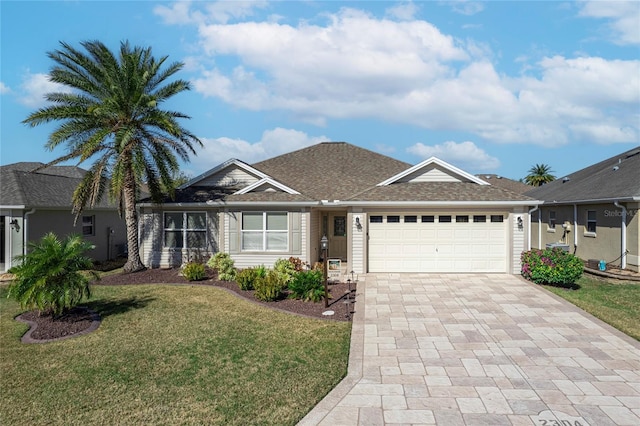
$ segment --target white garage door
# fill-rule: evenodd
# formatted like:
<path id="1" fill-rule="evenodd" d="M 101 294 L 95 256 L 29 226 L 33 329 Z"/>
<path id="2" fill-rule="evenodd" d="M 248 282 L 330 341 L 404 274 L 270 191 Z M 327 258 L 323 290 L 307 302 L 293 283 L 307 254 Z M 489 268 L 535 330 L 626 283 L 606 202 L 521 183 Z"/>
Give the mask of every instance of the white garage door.
<path id="1" fill-rule="evenodd" d="M 507 272 L 507 232 L 505 220 L 506 215 L 481 213 L 411 214 L 384 214 L 369 214 L 369 241 L 368 246 L 369 272 Z"/>

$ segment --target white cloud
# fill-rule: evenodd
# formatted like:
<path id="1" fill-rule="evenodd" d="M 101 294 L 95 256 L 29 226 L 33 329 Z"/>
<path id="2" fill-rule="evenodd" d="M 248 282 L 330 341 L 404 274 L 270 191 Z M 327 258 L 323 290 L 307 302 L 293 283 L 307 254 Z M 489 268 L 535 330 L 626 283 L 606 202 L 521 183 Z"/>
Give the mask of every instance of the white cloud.
<path id="1" fill-rule="evenodd" d="M 532 143 L 547 146 L 557 146 L 573 141 L 605 143 L 618 142 L 637 142 L 640 138 L 640 129 L 637 111 L 640 103 L 640 60 L 612 60 L 587 56 L 571 58 L 561 56 L 545 57 L 536 63 L 520 57 L 516 62 L 525 61 L 520 76 L 510 76 L 498 72 L 492 61 L 494 55 L 484 42 L 472 40 L 458 41 L 426 21 L 416 20 L 400 22 L 378 18 L 359 10 L 344 8 L 334 15 L 324 15 L 326 23 L 289 25 L 270 21 L 198 26 L 203 52 L 215 60 L 216 68 L 207 67 L 201 62 L 202 74 L 193 80 L 195 90 L 207 96 L 219 98 L 235 107 L 256 111 L 279 110 L 288 111 L 297 119 L 320 126 L 333 119 L 371 118 L 436 130 L 451 130 L 468 132 L 490 141 L 502 143 Z M 595 131 L 594 123 L 617 131 L 604 141 L 602 131 Z M 233 68 L 228 68 L 219 56 L 233 57 Z"/>
<path id="2" fill-rule="evenodd" d="M 0 94 L 2 95 L 6 94 L 11 93 L 11 91 L 10 87 L 9 87 L 2 82 L 0 82 Z"/>
<path id="3" fill-rule="evenodd" d="M 500 165 L 499 159 L 491 156 L 472 142 L 468 141 L 457 143 L 453 141 L 447 141 L 441 144 L 431 145 L 426 145 L 422 143 L 418 143 L 406 149 L 408 152 L 425 159 L 434 156 L 464 170 L 475 171 L 489 171 L 498 169 Z"/>
<path id="4" fill-rule="evenodd" d="M 468 16 L 476 14 L 484 10 L 484 5 L 482 2 L 470 0 L 449 0 L 441 3 L 443 3 L 451 6 L 452 10 L 457 13 Z"/>
<path id="5" fill-rule="evenodd" d="M 400 20 L 412 20 L 416 14 L 419 10 L 418 6 L 411 2 L 407 2 L 386 9 L 385 14 L 390 17 Z"/>
<path id="6" fill-rule="evenodd" d="M 21 94 L 18 99 L 20 103 L 28 107 L 37 108 L 44 106 L 48 103 L 45 98 L 46 94 L 55 92 L 62 93 L 71 93 L 71 89 L 66 86 L 50 81 L 48 74 L 40 73 L 33 74 L 27 73 L 24 77 L 21 86 Z"/>
<path id="7" fill-rule="evenodd" d="M 244 140 L 225 137 L 215 138 L 200 138 L 204 146 L 199 151 L 197 155 L 192 157 L 190 169 L 198 170 L 196 174 L 204 172 L 231 158 L 236 158 L 250 164 L 296 150 L 301 149 L 320 142 L 331 141 L 327 136 L 310 136 L 303 132 L 292 129 L 276 128 L 271 130 L 264 131 L 260 140 L 253 143 Z"/>
<path id="8" fill-rule="evenodd" d="M 583 4 L 578 16 L 610 20 L 607 25 L 610 32 L 610 37 L 615 43 L 624 45 L 629 44 L 640 44 L 640 3 L 637 1 L 588 1 Z"/>
<path id="9" fill-rule="evenodd" d="M 226 24 L 232 19 L 245 18 L 253 15 L 255 9 L 259 9 L 266 8 L 268 4 L 266 1 L 234 1 L 222 0 L 224 1 L 208 2 L 204 6 L 205 12 L 192 9 L 192 1 L 177 1 L 170 6 L 158 5 L 153 10 L 155 14 L 161 17 L 166 24 L 177 24 L 181 25 L 188 24 L 203 24 L 212 22 Z"/>

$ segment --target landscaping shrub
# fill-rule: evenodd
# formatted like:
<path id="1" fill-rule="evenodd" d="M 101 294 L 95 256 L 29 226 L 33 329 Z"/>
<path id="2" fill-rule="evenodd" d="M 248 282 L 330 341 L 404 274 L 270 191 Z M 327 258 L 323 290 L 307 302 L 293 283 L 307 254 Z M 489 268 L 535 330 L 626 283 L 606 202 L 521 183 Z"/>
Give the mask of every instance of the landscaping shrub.
<path id="1" fill-rule="evenodd" d="M 324 297 L 324 293 L 323 276 L 322 271 L 314 270 L 302 271 L 297 273 L 289 284 L 288 286 L 291 298 L 301 299 L 307 301 L 320 302 Z"/>
<path id="2" fill-rule="evenodd" d="M 289 260 L 293 265 L 296 272 L 304 271 L 307 265 L 303 260 L 298 257 L 290 257 Z"/>
<path id="3" fill-rule="evenodd" d="M 78 236 L 72 235 L 61 241 L 54 233 L 48 233 L 38 242 L 28 244 L 30 248 L 28 254 L 16 257 L 20 264 L 12 269 L 15 277 L 9 287 L 8 296 L 18 301 L 24 309 L 37 309 L 42 312 L 58 315 L 74 307 L 85 297 L 90 297 L 90 289 L 89 284 L 92 279 L 99 279 L 99 275 L 91 269 L 94 262 L 84 254 L 95 247 Z"/>
<path id="4" fill-rule="evenodd" d="M 253 290 L 255 281 L 258 277 L 259 273 L 256 268 L 246 268 L 238 272 L 236 276 L 236 280 L 241 290 Z"/>
<path id="5" fill-rule="evenodd" d="M 182 270 L 182 275 L 189 281 L 197 281 L 202 280 L 206 278 L 206 269 L 204 264 L 193 261 L 191 261 L 183 265 Z"/>
<path id="6" fill-rule="evenodd" d="M 286 286 L 283 276 L 275 270 L 269 270 L 264 277 L 257 277 L 254 283 L 256 299 L 264 301 L 274 301 L 280 299 L 283 295 L 283 291 Z"/>
<path id="7" fill-rule="evenodd" d="M 228 253 L 218 252 L 211 257 L 207 263 L 207 266 L 217 271 L 218 275 L 218 279 L 224 281 L 234 281 L 236 277 L 236 270 L 234 266 L 234 262 Z"/>
<path id="8" fill-rule="evenodd" d="M 521 273 L 523 277 L 537 284 L 544 284 L 561 285 L 565 286 L 574 284 L 582 275 L 584 266 L 582 261 L 577 257 L 559 248 L 548 248 L 544 250 L 535 249 L 522 253 L 521 258 Z"/>
<path id="9" fill-rule="evenodd" d="M 276 261 L 274 265 L 274 270 L 282 275 L 284 282 L 288 284 L 293 278 L 296 273 L 296 269 L 294 264 L 288 259 L 281 258 Z"/>

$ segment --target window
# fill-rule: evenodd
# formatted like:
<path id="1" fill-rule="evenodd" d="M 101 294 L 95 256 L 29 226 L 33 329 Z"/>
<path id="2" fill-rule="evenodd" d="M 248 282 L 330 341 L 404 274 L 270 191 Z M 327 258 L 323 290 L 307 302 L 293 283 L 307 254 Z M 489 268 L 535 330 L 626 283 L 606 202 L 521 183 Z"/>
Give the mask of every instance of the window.
<path id="1" fill-rule="evenodd" d="M 400 222 L 400 218 L 401 217 L 393 215 L 395 216 L 387 216 L 387 223 L 398 223 Z"/>
<path id="2" fill-rule="evenodd" d="M 95 235 L 95 216 L 82 216 L 82 235 L 85 236 L 91 236 Z"/>
<path id="3" fill-rule="evenodd" d="M 596 211 L 592 210 L 588 210 L 587 213 L 587 232 L 596 234 L 597 221 L 597 218 Z"/>
<path id="4" fill-rule="evenodd" d="M 166 212 L 164 215 L 164 246 L 171 248 L 206 248 L 206 213 L 202 212 Z"/>
<path id="5" fill-rule="evenodd" d="M 469 217 L 465 215 L 457 215 L 456 218 L 456 222 L 461 223 L 468 223 L 469 221 Z"/>
<path id="6" fill-rule="evenodd" d="M 473 222 L 476 223 L 485 223 L 486 221 L 486 216 L 484 215 L 474 215 L 473 218 Z"/>
<path id="7" fill-rule="evenodd" d="M 369 220 L 371 224 L 372 223 L 382 223 L 383 221 L 383 217 L 381 216 L 370 216 Z"/>
<path id="8" fill-rule="evenodd" d="M 424 223 L 433 223 L 435 218 L 434 217 L 433 215 L 425 215 L 421 216 L 421 222 Z"/>
<path id="9" fill-rule="evenodd" d="M 288 251 L 288 212 L 244 212 L 242 215 L 242 251 Z"/>
<path id="10" fill-rule="evenodd" d="M 439 216 L 439 222 L 442 223 L 450 223 L 452 220 L 452 216 L 446 215 L 444 216 Z"/>
<path id="11" fill-rule="evenodd" d="M 491 215 L 491 222 L 494 223 L 502 223 L 504 219 L 503 215 Z"/>
<path id="12" fill-rule="evenodd" d="M 404 216 L 404 222 L 407 223 L 417 223 L 417 216 Z"/>
<path id="13" fill-rule="evenodd" d="M 549 229 L 555 229 L 556 223 L 556 212 L 554 211 L 549 211 L 548 226 Z"/>

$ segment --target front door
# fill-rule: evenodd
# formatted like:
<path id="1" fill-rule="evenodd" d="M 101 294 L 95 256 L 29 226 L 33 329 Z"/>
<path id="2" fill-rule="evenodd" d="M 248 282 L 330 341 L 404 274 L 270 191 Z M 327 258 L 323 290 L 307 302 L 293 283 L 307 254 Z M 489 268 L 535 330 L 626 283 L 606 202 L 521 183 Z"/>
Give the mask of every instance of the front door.
<path id="1" fill-rule="evenodd" d="M 347 262 L 347 218 L 346 213 L 328 213 L 328 223 L 329 227 L 328 231 L 329 249 L 329 258 L 333 258 L 340 259 Z"/>

